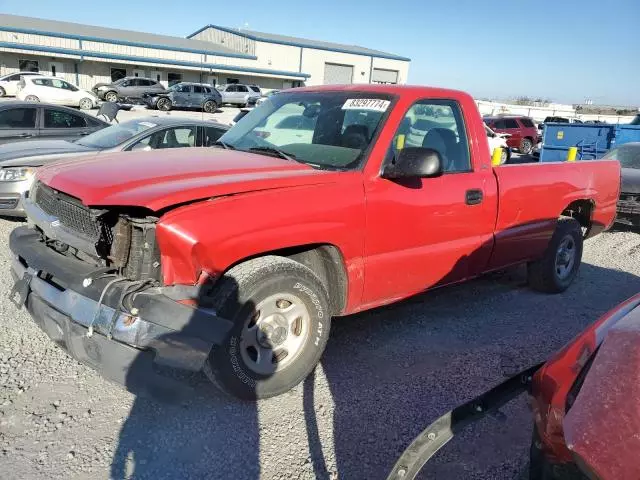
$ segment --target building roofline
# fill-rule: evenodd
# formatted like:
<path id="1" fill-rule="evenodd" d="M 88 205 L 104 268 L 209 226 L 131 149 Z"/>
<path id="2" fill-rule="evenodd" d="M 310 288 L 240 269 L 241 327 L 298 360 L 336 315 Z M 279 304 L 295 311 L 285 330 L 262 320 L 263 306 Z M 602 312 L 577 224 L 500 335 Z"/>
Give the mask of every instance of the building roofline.
<path id="1" fill-rule="evenodd" d="M 315 44 L 310 40 L 300 39 L 293 41 L 277 40 L 256 35 L 256 32 L 249 33 L 230 28 L 212 24 L 208 24 L 189 35 L 185 38 L 190 38 L 210 28 L 217 29 L 229 33 L 241 36 L 256 41 L 275 44 L 314 49 L 342 53 L 353 54 L 373 57 L 411 62 L 411 58 L 391 54 L 387 54 L 383 52 L 369 53 L 349 48 L 345 46 L 344 48 L 323 46 Z"/>
<path id="2" fill-rule="evenodd" d="M 203 62 L 195 62 L 145 57 L 125 55 L 101 52 L 43 46 L 0 41 L 0 48 L 9 48 L 19 50 L 25 50 L 37 52 L 56 53 L 66 55 L 74 55 L 80 57 L 81 61 L 84 57 L 101 58 L 124 61 L 157 64 L 162 64 L 191 67 L 204 68 L 236 72 L 255 73 L 270 75 L 284 76 L 305 79 L 312 75 L 306 73 L 282 71 L 229 65 L 215 64 Z"/>
<path id="3" fill-rule="evenodd" d="M 5 31 L 14 33 L 31 34 L 70 39 L 89 41 L 144 48 L 149 48 L 168 51 L 174 51 L 192 53 L 209 55 L 247 59 L 256 60 L 256 56 L 247 54 L 222 52 L 211 50 L 172 47 L 165 45 L 142 42 L 136 42 L 124 40 L 112 39 L 104 37 L 98 37 L 75 34 L 71 34 L 41 30 L 21 28 L 9 26 L 0 26 L 0 31 Z"/>

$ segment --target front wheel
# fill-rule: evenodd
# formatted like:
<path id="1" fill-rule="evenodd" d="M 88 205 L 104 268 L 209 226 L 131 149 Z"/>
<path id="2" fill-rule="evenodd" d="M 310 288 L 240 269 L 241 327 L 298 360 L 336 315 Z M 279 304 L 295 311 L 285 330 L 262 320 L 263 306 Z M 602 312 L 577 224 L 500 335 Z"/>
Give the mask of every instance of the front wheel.
<path id="1" fill-rule="evenodd" d="M 80 100 L 79 104 L 79 108 L 82 110 L 89 110 L 93 108 L 93 101 L 89 98 L 84 98 Z"/>
<path id="2" fill-rule="evenodd" d="M 209 100 L 210 101 L 206 101 L 203 105 L 203 110 L 208 113 L 212 113 L 216 111 L 217 109 L 217 105 L 215 101 Z"/>
<path id="3" fill-rule="evenodd" d="M 34 95 L 28 95 L 25 97 L 25 101 L 30 102 L 38 102 L 40 101 L 38 97 Z"/>
<path id="4" fill-rule="evenodd" d="M 117 102 L 118 98 L 118 96 L 116 92 L 114 91 L 110 91 L 106 93 L 104 99 L 108 102 Z"/>
<path id="5" fill-rule="evenodd" d="M 157 101 L 156 105 L 156 108 L 161 111 L 167 111 L 171 110 L 172 106 L 172 105 L 171 101 L 167 98 L 161 98 Z"/>
<path id="6" fill-rule="evenodd" d="M 566 290 L 576 277 L 581 261 L 583 246 L 583 238 L 580 224 L 574 218 L 562 217 L 558 221 L 555 231 L 548 245 L 543 258 L 528 264 L 528 282 L 533 289 L 548 293 L 560 293 Z"/>
<path id="7" fill-rule="evenodd" d="M 528 138 L 525 138 L 521 141 L 519 149 L 521 154 L 525 155 L 529 155 L 532 153 L 533 149 L 533 144 L 532 140 Z"/>
<path id="8" fill-rule="evenodd" d="M 6 92 L 1 86 L 0 88 L 0 97 L 4 97 L 6 96 Z"/>
<path id="9" fill-rule="evenodd" d="M 230 319 L 234 324 L 221 346 L 214 346 L 204 367 L 205 372 L 212 382 L 225 392 L 241 399 L 256 399 L 273 397 L 289 390 L 302 381 L 317 365 L 328 339 L 331 318 L 327 293 L 323 284 L 309 268 L 288 258 L 275 256 L 266 256 L 245 262 L 229 270 L 216 286 L 211 297 L 213 306 L 222 318 Z"/>

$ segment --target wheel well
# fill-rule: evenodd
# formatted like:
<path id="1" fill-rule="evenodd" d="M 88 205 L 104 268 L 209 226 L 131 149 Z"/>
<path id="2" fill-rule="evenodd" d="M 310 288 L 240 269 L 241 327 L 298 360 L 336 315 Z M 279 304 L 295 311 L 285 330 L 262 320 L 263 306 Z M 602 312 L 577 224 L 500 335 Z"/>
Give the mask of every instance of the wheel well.
<path id="1" fill-rule="evenodd" d="M 583 228 L 586 228 L 585 236 L 587 235 L 592 223 L 592 213 L 594 208 L 594 204 L 593 200 L 587 199 L 582 199 L 571 202 L 564 210 L 561 215 L 571 217 L 577 220 Z"/>
<path id="2" fill-rule="evenodd" d="M 343 257 L 340 251 L 336 246 L 328 244 L 311 244 L 264 252 L 249 258 L 245 258 L 231 266 L 229 268 L 250 259 L 270 255 L 275 255 L 290 258 L 310 268 L 318 277 L 327 289 L 332 315 L 338 315 L 346 308 L 347 294 L 347 275 Z"/>

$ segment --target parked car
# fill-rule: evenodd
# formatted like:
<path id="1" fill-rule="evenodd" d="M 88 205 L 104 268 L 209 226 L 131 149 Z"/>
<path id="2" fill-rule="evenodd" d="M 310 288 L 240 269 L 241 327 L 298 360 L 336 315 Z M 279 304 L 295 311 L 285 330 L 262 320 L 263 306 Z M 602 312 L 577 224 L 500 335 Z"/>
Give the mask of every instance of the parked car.
<path id="1" fill-rule="evenodd" d="M 173 117 L 147 117 L 109 126 L 74 141 L 56 140 L 36 140 L 0 145 L 0 216 L 24 217 L 25 213 L 19 197 L 30 188 L 36 168 L 55 161 L 83 157 L 93 160 L 98 157 L 106 156 L 107 153 L 203 146 L 213 146 L 218 139 L 229 127 L 218 123 Z"/>
<path id="2" fill-rule="evenodd" d="M 501 164 L 504 164 L 508 162 L 511 156 L 510 148 L 507 143 L 507 139 L 509 138 L 510 134 L 500 133 L 496 133 L 489 127 L 485 123 L 484 127 L 486 132 L 489 145 L 490 154 L 492 154 L 496 148 L 502 148 Z"/>
<path id="3" fill-rule="evenodd" d="M 80 89 L 76 86 L 57 77 L 43 76 L 22 76 L 18 86 L 18 91 L 15 97 L 19 100 L 31 102 L 44 102 L 59 105 L 78 107 L 83 110 L 88 110 L 97 106 L 98 102 L 98 98 L 91 92 L 86 90 Z"/>
<path id="4" fill-rule="evenodd" d="M 485 117 L 484 121 L 492 130 L 498 133 L 507 133 L 511 135 L 507 140 L 509 147 L 518 149 L 521 154 L 528 155 L 532 153 L 533 148 L 539 140 L 539 134 L 535 124 L 529 117 L 519 116 L 499 116 L 497 117 Z"/>
<path id="5" fill-rule="evenodd" d="M 125 101 L 141 101 L 144 93 L 150 93 L 155 92 L 159 93 L 165 91 L 164 85 L 152 79 L 140 77 L 124 77 L 111 83 L 99 83 L 94 86 L 92 90 L 100 99 L 110 102 Z"/>
<path id="6" fill-rule="evenodd" d="M 0 77 L 0 97 L 11 96 L 15 96 L 17 92 L 19 83 L 22 76 L 40 76 L 41 74 L 37 72 L 18 72 Z"/>
<path id="7" fill-rule="evenodd" d="M 469 425 L 497 412 L 502 406 L 525 392 L 529 392 L 533 421 L 533 431 L 528 475 L 524 477 L 530 480 L 632 480 L 640 478 L 640 462 L 636 461 L 639 447 L 637 404 L 640 400 L 635 382 L 639 373 L 636 359 L 640 347 L 640 293 L 609 311 L 543 364 L 530 367 L 490 390 L 440 417 L 422 432 L 400 456 L 386 480 L 415 480 L 425 465 L 443 445 Z"/>
<path id="8" fill-rule="evenodd" d="M 10 237 L 17 304 L 26 306 L 39 325 L 73 356 L 84 359 L 114 380 L 125 384 L 131 367 L 136 377 L 160 385 L 168 380 L 153 362 L 180 370 L 203 370 L 222 390 L 241 398 L 263 398 L 282 394 L 298 384 L 316 367 L 327 341 L 332 318 L 387 304 L 439 286 L 456 283 L 517 263 L 527 263 L 529 284 L 541 292 L 560 293 L 569 287 L 579 271 L 583 241 L 613 224 L 620 174 L 619 162 L 605 160 L 492 167 L 484 125 L 472 96 L 455 90 L 387 85 L 330 86 L 285 90 L 249 114 L 218 140 L 219 148 L 111 154 L 102 161 L 85 159 L 42 167 L 23 205 L 32 225 L 15 228 Z M 437 106 L 438 122 L 426 130 L 418 147 L 406 146 L 406 123 Z"/>
<path id="9" fill-rule="evenodd" d="M 206 84 L 185 82 L 181 82 L 174 85 L 164 92 L 143 93 L 143 100 L 149 108 L 156 108 L 162 111 L 167 111 L 177 108 L 197 108 L 209 113 L 215 112 L 222 103 L 222 97 L 219 91 L 210 85 Z"/>
<path id="10" fill-rule="evenodd" d="M 227 104 L 233 104 L 242 107 L 246 107 L 251 98 L 258 98 L 262 95 L 259 87 L 253 85 L 233 84 L 228 84 L 226 85 L 221 85 L 216 87 L 221 94 L 222 98 L 222 103 Z"/>
<path id="11" fill-rule="evenodd" d="M 233 119 L 229 124 L 231 126 L 235 125 L 237 123 L 249 113 L 254 109 L 252 108 L 241 108 L 234 118 Z"/>
<path id="12" fill-rule="evenodd" d="M 77 110 L 61 106 L 56 106 L 45 104 L 36 104 L 29 102 L 22 102 L 17 101 L 8 101 L 0 103 L 0 144 L 11 142 L 22 142 L 31 139 L 44 137 L 48 139 L 60 139 L 73 140 L 108 126 L 109 124 L 97 118 Z"/>
<path id="13" fill-rule="evenodd" d="M 583 123 L 580 119 L 574 118 L 568 118 L 556 116 L 549 116 L 545 118 L 543 123 Z"/>
<path id="14" fill-rule="evenodd" d="M 617 207 L 617 222 L 635 226 L 640 226 L 640 142 L 633 142 L 624 144 L 610 150 L 604 155 L 603 159 L 614 159 L 619 161 L 621 166 L 621 191 Z"/>
<path id="15" fill-rule="evenodd" d="M 247 106 L 252 107 L 258 106 L 259 105 L 263 103 L 270 97 L 275 94 L 279 93 L 280 90 L 272 90 L 264 94 L 263 94 L 259 97 L 250 97 L 247 103 Z"/>

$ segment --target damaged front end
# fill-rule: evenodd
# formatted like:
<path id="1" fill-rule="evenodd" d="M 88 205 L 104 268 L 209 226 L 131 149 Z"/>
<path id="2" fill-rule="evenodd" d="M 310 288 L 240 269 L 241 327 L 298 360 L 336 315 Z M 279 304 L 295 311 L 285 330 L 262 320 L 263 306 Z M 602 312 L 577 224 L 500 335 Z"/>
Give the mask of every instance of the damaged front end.
<path id="1" fill-rule="evenodd" d="M 201 369 L 213 345 L 222 342 L 232 323 L 215 316 L 215 312 L 194 301 L 201 295 L 197 286 L 163 286 L 160 253 L 155 236 L 157 219 L 141 209 L 130 208 L 90 209 L 75 198 L 36 182 L 24 201 L 25 209 L 32 225 L 15 228 L 10 237 L 10 247 L 13 254 L 12 273 L 16 282 L 11 298 L 20 306 L 25 305 L 37 324 L 56 342 L 81 362 L 88 364 L 110 379 L 131 387 L 131 370 L 135 365 L 135 376 L 148 380 L 155 378 L 156 364 L 193 372 Z"/>

